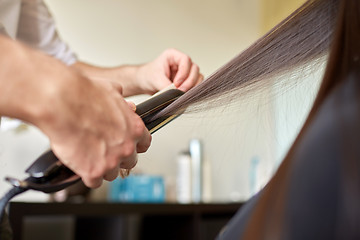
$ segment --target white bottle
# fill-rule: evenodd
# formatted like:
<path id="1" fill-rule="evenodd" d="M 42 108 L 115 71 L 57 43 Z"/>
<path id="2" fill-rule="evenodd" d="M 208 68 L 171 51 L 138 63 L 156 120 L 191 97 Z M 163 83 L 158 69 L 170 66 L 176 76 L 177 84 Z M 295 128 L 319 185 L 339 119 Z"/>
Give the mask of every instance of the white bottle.
<path id="1" fill-rule="evenodd" d="M 192 139 L 190 142 L 189 146 L 189 150 L 192 163 L 191 165 L 192 177 L 192 200 L 194 203 L 198 203 L 202 201 L 203 191 L 202 187 L 203 185 L 203 153 L 202 144 L 200 140 L 198 139 Z"/>
<path id="2" fill-rule="evenodd" d="M 177 170 L 176 191 L 176 198 L 179 203 L 191 203 L 192 201 L 192 178 L 191 163 L 192 165 L 191 157 L 189 152 L 181 152 L 177 157 Z"/>

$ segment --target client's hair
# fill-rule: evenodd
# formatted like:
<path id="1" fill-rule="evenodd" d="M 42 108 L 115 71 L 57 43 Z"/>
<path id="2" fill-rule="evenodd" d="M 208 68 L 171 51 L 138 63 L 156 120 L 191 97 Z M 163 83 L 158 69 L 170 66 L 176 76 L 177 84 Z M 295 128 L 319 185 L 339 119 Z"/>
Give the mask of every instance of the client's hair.
<path id="1" fill-rule="evenodd" d="M 343 0 L 338 2 L 331 0 L 327 0 L 328 4 L 335 4 L 337 15 L 337 22 L 332 41 L 329 58 L 324 76 L 318 93 L 313 106 L 307 119 L 304 125 L 276 174 L 272 179 L 264 190 L 264 193 L 258 203 L 245 232 L 244 239 L 281 239 L 286 236 L 284 227 L 286 219 L 284 219 L 286 187 L 290 177 L 289 172 L 289 165 L 305 133 L 313 122 L 315 117 L 326 98 L 330 94 L 342 84 L 350 78 L 355 79 L 354 91 L 358 97 L 356 101 L 360 101 L 360 1 L 356 0 Z M 359 164 L 360 158 L 358 148 L 359 143 L 352 136 L 359 136 L 360 130 L 360 124 L 350 129 L 344 125 L 344 121 L 340 119 L 337 123 L 341 131 L 341 137 L 337 139 L 340 146 L 341 151 L 339 159 L 341 170 L 340 196 L 337 196 L 339 201 L 337 216 L 337 225 L 335 231 L 338 234 L 333 239 L 357 239 L 360 235 L 360 168 Z M 355 114 L 356 119 L 360 119 L 360 108 Z"/>
<path id="2" fill-rule="evenodd" d="M 199 85 L 190 90 L 167 108 L 158 114 L 156 117 L 180 112 L 192 104 L 192 107 L 186 111 L 203 111 L 204 107 L 201 103 L 207 104 L 210 106 L 220 106 L 219 101 L 223 100 L 222 103 L 226 104 L 233 99 L 237 99 L 246 93 L 254 89 L 258 90 L 258 86 L 264 89 L 273 84 L 281 84 L 278 82 L 269 81 L 283 73 L 289 72 L 299 67 L 301 68 L 310 67 L 306 65 L 311 62 L 313 67 L 319 66 L 313 63 L 321 57 L 326 55 L 329 47 L 335 23 L 338 0 L 310 0 L 253 44 L 247 49 L 219 69 Z M 277 78 L 278 81 L 284 78 Z M 210 104 L 214 101 L 217 104 Z"/>
<path id="3" fill-rule="evenodd" d="M 321 57 L 329 54 L 326 71 L 314 104 L 303 127 L 290 150 L 275 175 L 265 188 L 252 213 L 244 234 L 244 239 L 282 239 L 284 228 L 284 212 L 286 189 L 289 178 L 288 172 L 290 163 L 304 133 L 312 123 L 316 114 L 327 96 L 344 81 L 350 77 L 357 78 L 356 92 L 360 93 L 360 0 L 309 0 L 296 11 L 243 52 L 221 68 L 202 83 L 185 94 L 158 115 L 173 114 L 186 108 L 191 105 L 195 105 L 190 111 L 198 111 L 204 109 L 201 104 L 221 100 L 225 103 L 257 88 L 279 83 L 284 78 L 274 78 L 277 76 L 300 67 L 309 67 L 308 63 L 312 63 Z M 341 183 L 341 211 L 338 216 L 338 230 L 339 236 L 348 236 L 351 240 L 355 236 L 360 236 L 360 195 L 359 154 L 353 154 L 353 148 L 360 148 L 351 139 L 351 134 L 360 133 L 360 124 L 354 129 L 346 129 L 339 140 L 339 144 L 343 144 L 341 155 L 342 176 Z"/>

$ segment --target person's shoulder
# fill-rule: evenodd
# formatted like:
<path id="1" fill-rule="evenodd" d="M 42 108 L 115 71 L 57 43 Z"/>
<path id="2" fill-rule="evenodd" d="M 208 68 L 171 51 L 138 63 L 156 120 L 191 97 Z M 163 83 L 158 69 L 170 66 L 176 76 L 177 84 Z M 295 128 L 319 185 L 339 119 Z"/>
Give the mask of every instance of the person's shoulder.
<path id="1" fill-rule="evenodd" d="M 341 151 L 343 151 L 344 146 L 351 146 L 356 141 L 360 141 L 360 77 L 352 76 L 350 75 L 347 79 L 334 88 L 324 100 L 316 113 L 314 114 L 313 119 L 304 132 L 300 143 L 296 151 L 301 155 L 306 154 L 313 157 L 315 156 L 322 157 L 326 156 L 331 158 L 335 158 L 341 155 Z"/>

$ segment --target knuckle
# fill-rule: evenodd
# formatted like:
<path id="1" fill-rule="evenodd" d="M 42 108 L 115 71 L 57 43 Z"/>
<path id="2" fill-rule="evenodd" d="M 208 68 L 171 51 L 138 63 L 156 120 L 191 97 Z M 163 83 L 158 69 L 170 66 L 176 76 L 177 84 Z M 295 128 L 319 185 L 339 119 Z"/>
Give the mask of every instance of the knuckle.
<path id="1" fill-rule="evenodd" d="M 137 163 L 137 155 L 136 155 L 131 158 L 126 159 L 126 161 L 121 162 L 120 167 L 120 168 L 125 169 L 131 169 L 135 167 Z"/>
<path id="2" fill-rule="evenodd" d="M 111 174 L 113 175 L 108 175 L 105 180 L 110 181 L 114 181 L 117 177 L 117 175 Z"/>
<path id="3" fill-rule="evenodd" d="M 104 177 L 104 179 L 108 181 L 112 181 L 116 179 L 118 176 L 118 169 L 114 169 L 107 172 L 107 173 Z"/>
<path id="4" fill-rule="evenodd" d="M 190 63 L 192 63 L 192 61 L 191 57 L 185 54 L 184 54 Z"/>
<path id="5" fill-rule="evenodd" d="M 106 170 L 108 171 L 110 170 L 117 169 L 119 164 L 117 159 L 114 157 L 110 158 L 109 158 L 107 162 L 107 166 Z"/>
<path id="6" fill-rule="evenodd" d="M 90 172 L 89 176 L 91 179 L 95 179 L 102 178 L 103 174 L 104 176 L 105 170 L 105 166 L 100 165 L 96 167 Z"/>
<path id="7" fill-rule="evenodd" d="M 200 70 L 200 69 L 198 65 L 194 63 L 193 65 L 194 71 L 199 72 Z"/>
<path id="8" fill-rule="evenodd" d="M 132 156 L 134 152 L 135 148 L 135 143 L 132 141 L 128 141 L 124 142 L 124 143 L 122 147 L 122 150 L 121 157 L 126 158 Z"/>
<path id="9" fill-rule="evenodd" d="M 188 67 L 191 67 L 192 61 L 192 59 L 190 58 L 191 57 L 183 53 L 181 53 L 182 55 L 183 60 L 184 58 L 184 62 L 186 62 Z"/>
<path id="10" fill-rule="evenodd" d="M 151 135 L 149 138 L 149 141 L 146 141 L 141 144 L 138 144 L 137 148 L 137 152 L 140 153 L 146 152 L 149 148 L 151 144 Z"/>
<path id="11" fill-rule="evenodd" d="M 137 138 L 142 136 L 145 130 L 145 126 L 143 122 L 140 118 L 136 118 L 136 120 L 134 122 L 134 134 L 136 138 L 137 136 Z"/>
<path id="12" fill-rule="evenodd" d="M 148 144 L 146 145 L 144 145 L 138 146 L 137 151 L 139 153 L 143 153 L 147 151 L 150 145 Z"/>
<path id="13" fill-rule="evenodd" d="M 83 177 L 82 180 L 85 185 L 91 188 L 97 188 L 101 186 L 102 182 L 102 178 L 88 177 Z"/>
<path id="14" fill-rule="evenodd" d="M 177 49 L 173 48 L 169 48 L 165 50 L 165 52 L 172 53 L 176 53 L 179 51 Z"/>

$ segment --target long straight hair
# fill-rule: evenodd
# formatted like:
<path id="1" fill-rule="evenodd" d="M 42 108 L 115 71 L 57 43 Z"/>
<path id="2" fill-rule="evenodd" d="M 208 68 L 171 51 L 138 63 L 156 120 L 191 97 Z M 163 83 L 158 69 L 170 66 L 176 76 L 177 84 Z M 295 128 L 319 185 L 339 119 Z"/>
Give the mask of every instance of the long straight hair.
<path id="1" fill-rule="evenodd" d="M 187 112 L 204 111 L 203 103 L 208 107 L 219 106 L 219 102 L 226 104 L 248 93 L 254 93 L 254 90 L 262 89 L 266 89 L 273 84 L 281 85 L 279 75 L 292 71 L 297 68 L 301 68 L 310 67 L 306 64 L 317 62 L 317 60 L 326 55 L 328 51 L 335 23 L 338 0 L 309 0 L 298 9 L 240 54 L 220 68 L 200 84 L 187 92 L 175 102 L 155 116 L 156 117 L 177 113 L 182 111 L 191 105 Z M 316 67 L 319 65 L 313 64 L 312 67 Z M 270 80 L 276 77 L 275 82 Z"/>
<path id="2" fill-rule="evenodd" d="M 185 94 L 166 109 L 159 113 L 158 116 L 177 113 L 192 105 L 191 111 L 202 111 L 215 104 L 208 104 L 206 108 L 202 104 L 217 102 L 221 101 L 225 103 L 261 88 L 265 89 L 274 84 L 278 85 L 282 78 L 277 78 L 277 76 L 301 67 L 310 67 L 307 63 L 311 63 L 329 54 L 326 70 L 318 93 L 313 106 L 303 127 L 275 175 L 263 190 L 261 197 L 257 203 L 246 226 L 243 239 L 282 239 L 285 223 L 284 215 L 285 201 L 289 177 L 289 168 L 294 152 L 298 147 L 304 133 L 312 123 L 315 115 L 319 110 L 327 96 L 351 76 L 357 79 L 356 90 L 360 97 L 360 0 L 309 0 L 297 10 L 251 46 L 217 71 L 202 83 Z M 359 167 L 360 155 L 352 150 L 359 147 L 351 139 L 351 134 L 360 133 L 360 124 L 354 129 L 345 129 L 338 143 L 343 145 L 340 162 L 342 168 L 341 183 L 341 203 L 337 233 L 339 239 L 345 238 L 354 239 L 360 236 L 360 178 Z M 342 130 L 344 126 L 339 126 Z"/>
<path id="3" fill-rule="evenodd" d="M 357 0 L 344 0 L 339 3 L 338 10 L 337 24 L 335 30 L 325 74 L 313 106 L 304 125 L 276 174 L 272 179 L 264 190 L 264 193 L 258 203 L 247 227 L 243 239 L 281 239 L 284 237 L 285 225 L 284 213 L 287 182 L 289 182 L 289 167 L 294 153 L 297 149 L 305 133 L 313 122 L 315 116 L 329 94 L 350 78 L 356 79 L 355 90 L 358 96 L 357 100 L 360 101 L 360 2 Z M 341 129 L 342 135 L 338 140 L 342 150 L 340 159 L 336 159 L 340 162 L 341 170 L 340 196 L 338 196 L 340 203 L 338 211 L 338 221 L 335 238 L 342 239 L 359 239 L 360 235 L 360 157 L 358 149 L 359 142 L 354 142 L 353 136 L 360 133 L 360 124 L 350 129 L 344 126 L 340 120 L 337 126 Z M 360 108 L 356 114 L 356 119 L 360 119 Z M 272 217 L 272 221 L 268 220 Z"/>

